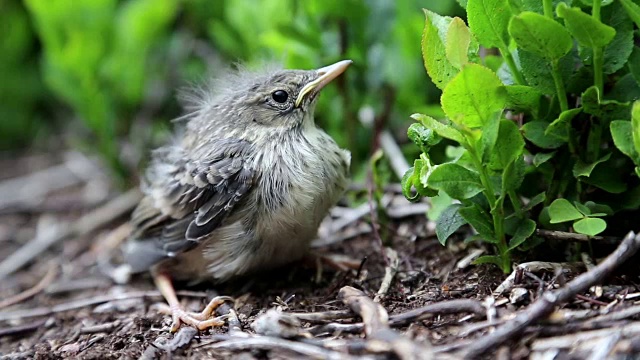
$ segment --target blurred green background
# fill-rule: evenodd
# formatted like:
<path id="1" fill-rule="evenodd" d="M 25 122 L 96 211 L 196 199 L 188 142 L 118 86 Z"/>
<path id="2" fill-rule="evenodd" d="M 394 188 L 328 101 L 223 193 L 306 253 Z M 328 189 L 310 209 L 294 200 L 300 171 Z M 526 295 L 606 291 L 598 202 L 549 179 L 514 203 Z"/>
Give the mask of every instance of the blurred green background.
<path id="1" fill-rule="evenodd" d="M 444 14 L 463 16 L 463 9 L 453 0 L 423 1 L 357 0 L 274 0 L 252 1 L 230 0 L 0 0 L 0 149 L 6 154 L 27 151 L 48 151 L 74 148 L 100 155 L 119 179 L 131 179 L 153 147 L 161 144 L 170 136 L 171 120 L 182 113 L 175 96 L 180 87 L 200 83 L 233 63 L 257 64 L 266 61 L 278 61 L 288 68 L 316 68 L 343 59 L 353 59 L 354 65 L 336 84 L 325 89 L 316 113 L 317 122 L 354 155 L 354 172 L 357 178 L 366 165 L 372 142 L 372 129 L 360 125 L 360 117 L 374 118 L 379 127 L 389 127 L 402 143 L 412 112 L 437 113 L 439 92 L 430 82 L 422 65 L 420 43 L 424 20 L 423 7 Z"/>

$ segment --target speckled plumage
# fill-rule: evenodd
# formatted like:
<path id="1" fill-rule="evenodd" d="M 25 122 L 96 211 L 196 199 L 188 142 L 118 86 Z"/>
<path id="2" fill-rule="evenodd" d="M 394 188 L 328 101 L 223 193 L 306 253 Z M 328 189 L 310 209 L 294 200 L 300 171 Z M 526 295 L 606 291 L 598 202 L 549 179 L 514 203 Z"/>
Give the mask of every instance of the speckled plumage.
<path id="1" fill-rule="evenodd" d="M 333 139 L 315 125 L 313 116 L 318 90 L 335 76 L 312 87 L 307 85 L 321 80 L 324 73 L 319 70 L 274 70 L 259 72 L 239 71 L 214 82 L 211 88 L 201 89 L 189 97 L 190 105 L 183 132 L 174 142 L 155 151 L 145 177 L 143 189 L 146 195 L 131 217 L 134 231 L 124 251 L 126 260 L 134 271 L 164 271 L 176 279 L 194 281 L 209 280 L 224 281 L 234 276 L 284 264 L 300 258 L 306 253 L 321 221 L 346 188 L 350 156 L 348 152 L 339 148 Z M 278 90 L 288 92 L 287 101 L 281 104 L 275 94 Z M 349 65 L 343 61 L 338 75 Z M 310 91 L 299 98 L 300 91 Z"/>

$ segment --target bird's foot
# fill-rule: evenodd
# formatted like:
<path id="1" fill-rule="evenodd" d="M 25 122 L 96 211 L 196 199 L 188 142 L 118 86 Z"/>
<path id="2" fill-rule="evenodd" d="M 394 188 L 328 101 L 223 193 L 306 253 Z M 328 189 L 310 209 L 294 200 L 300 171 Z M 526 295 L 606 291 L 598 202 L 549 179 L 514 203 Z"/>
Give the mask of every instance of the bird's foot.
<path id="1" fill-rule="evenodd" d="M 233 298 L 226 296 L 219 296 L 212 299 L 206 307 L 200 312 L 185 311 L 181 305 L 177 304 L 171 305 L 169 306 L 164 304 L 158 307 L 158 311 L 167 315 L 171 315 L 172 319 L 171 332 L 176 332 L 183 323 L 202 331 L 209 328 L 224 325 L 224 320 L 228 319 L 228 315 L 212 317 L 216 309 L 226 301 L 233 301 Z"/>

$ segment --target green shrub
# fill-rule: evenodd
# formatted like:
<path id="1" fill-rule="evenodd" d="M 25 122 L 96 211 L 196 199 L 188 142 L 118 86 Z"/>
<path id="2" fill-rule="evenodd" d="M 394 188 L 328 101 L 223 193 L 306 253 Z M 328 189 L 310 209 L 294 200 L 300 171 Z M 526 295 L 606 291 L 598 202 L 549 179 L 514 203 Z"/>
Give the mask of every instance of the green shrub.
<path id="1" fill-rule="evenodd" d="M 604 1 L 498 0 L 467 0 L 466 8 L 469 27 L 459 18 L 444 17 L 427 10 L 422 42 L 424 64 L 431 79 L 442 90 L 441 105 L 447 119 L 439 120 L 419 113 L 412 116 L 418 122 L 410 127 L 408 135 L 422 152 L 403 180 L 404 194 L 411 200 L 440 194 L 448 205 L 437 218 L 437 236 L 442 243 L 463 224 L 471 224 L 478 234 L 475 238 L 494 245 L 495 255 L 482 256 L 476 263 L 494 263 L 507 273 L 511 267 L 511 253 L 518 248 L 530 248 L 541 240 L 534 236 L 536 228 L 570 230 L 591 236 L 604 232 L 608 220 L 620 215 L 623 210 L 636 210 L 640 205 L 640 75 L 640 48 L 634 45 L 640 20 L 640 7 L 637 0 Z"/>

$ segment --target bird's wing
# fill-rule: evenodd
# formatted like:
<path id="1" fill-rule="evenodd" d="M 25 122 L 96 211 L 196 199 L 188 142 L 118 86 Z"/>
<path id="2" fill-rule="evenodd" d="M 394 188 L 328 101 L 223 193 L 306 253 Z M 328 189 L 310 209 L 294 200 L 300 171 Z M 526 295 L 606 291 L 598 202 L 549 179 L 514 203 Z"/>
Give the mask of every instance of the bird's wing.
<path id="1" fill-rule="evenodd" d="M 167 149 L 163 152 L 157 153 L 148 173 L 147 195 L 134 211 L 131 221 L 134 228 L 131 244 L 125 251 L 128 263 L 136 262 L 144 269 L 161 259 L 193 248 L 219 226 L 233 211 L 235 205 L 249 194 L 257 174 L 246 161 L 252 144 L 244 140 L 232 139 L 225 139 L 211 145 L 214 150 L 206 159 L 196 160 L 184 158 L 184 154 L 175 154 L 175 150 Z"/>

